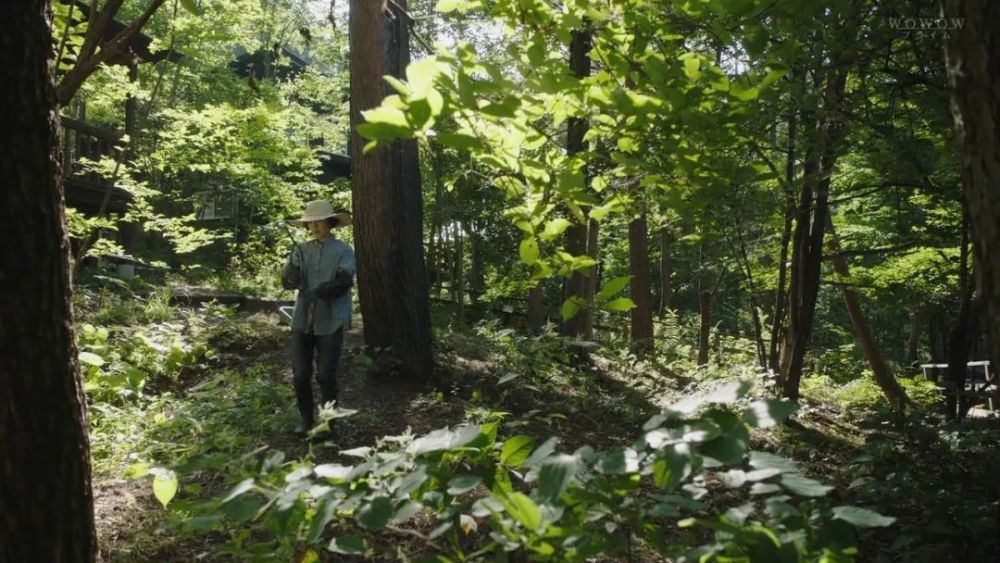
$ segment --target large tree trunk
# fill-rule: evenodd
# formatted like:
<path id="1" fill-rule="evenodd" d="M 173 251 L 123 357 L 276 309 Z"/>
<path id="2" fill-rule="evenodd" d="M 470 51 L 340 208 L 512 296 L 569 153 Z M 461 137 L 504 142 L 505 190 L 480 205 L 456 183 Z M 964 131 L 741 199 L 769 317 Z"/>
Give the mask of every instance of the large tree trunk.
<path id="1" fill-rule="evenodd" d="M 947 67 L 952 90 L 952 108 L 961 159 L 961 172 L 965 205 L 969 217 L 976 264 L 974 269 L 980 294 L 985 306 L 990 356 L 995 365 L 1000 359 L 1000 3 L 993 0 L 942 0 L 943 16 L 949 21 L 962 21 L 962 28 L 949 32 L 946 47 Z"/>
<path id="2" fill-rule="evenodd" d="M 631 339 L 634 350 L 640 355 L 650 353 L 653 348 L 653 331 L 650 264 L 648 254 L 648 229 L 645 215 L 640 215 L 632 220 L 628 225 L 629 245 L 629 264 L 631 277 L 630 288 L 630 296 L 635 305 L 630 311 L 631 327 Z"/>
<path id="3" fill-rule="evenodd" d="M 828 211 L 826 219 L 828 234 L 828 246 L 835 271 L 840 278 L 839 287 L 847 308 L 854 332 L 872 371 L 876 382 L 894 408 L 900 411 L 912 402 L 891 372 L 888 365 L 884 360 L 874 340 L 866 319 L 857 298 L 848 285 L 850 275 L 848 263 L 842 254 L 831 217 Z"/>
<path id="4" fill-rule="evenodd" d="M 398 141 L 365 155 L 361 149 L 365 143 L 354 127 L 363 121 L 360 112 L 378 106 L 388 91 L 382 75 L 402 76 L 409 61 L 409 37 L 408 20 L 401 10 L 406 8 L 406 0 L 400 0 L 392 9 L 397 17 L 393 19 L 382 15 L 379 2 L 352 0 L 350 4 L 350 42 L 353 204 L 354 208 L 354 232 L 357 249 L 359 300 L 364 322 L 365 340 L 369 349 L 391 349 L 400 361 L 406 374 L 422 381 L 430 381 L 433 374 L 427 279 L 422 240 L 423 207 L 417 148 L 415 141 Z"/>
<path id="5" fill-rule="evenodd" d="M 0 263 L 5 265 L 0 277 L 0 502 L 0 561 L 86 562 L 95 560 L 96 548 L 89 463 L 88 426 L 74 340 L 68 238 L 66 234 L 59 160 L 57 105 L 50 66 L 52 55 L 49 3 L 44 0 L 0 3 L 0 103 L 11 115 L 0 135 L 0 175 L 4 180 L 3 204 L 0 208 Z"/>
<path id="6" fill-rule="evenodd" d="M 565 321 L 563 325 L 563 333 L 567 336 L 586 338 L 586 326 L 592 326 L 592 301 L 587 300 L 588 271 L 576 271 L 564 284 L 564 299 L 576 298 L 586 305 L 579 309 L 574 317 Z M 590 75 L 590 60 L 588 54 L 591 48 L 591 33 L 589 29 L 573 30 L 569 53 L 570 59 L 569 63 L 570 69 L 576 77 L 582 78 Z M 586 150 L 585 136 L 589 128 L 588 120 L 574 117 L 567 121 L 567 132 L 566 149 L 569 156 Z M 566 250 L 574 256 L 586 255 L 588 250 L 588 222 L 573 224 L 566 232 Z"/>

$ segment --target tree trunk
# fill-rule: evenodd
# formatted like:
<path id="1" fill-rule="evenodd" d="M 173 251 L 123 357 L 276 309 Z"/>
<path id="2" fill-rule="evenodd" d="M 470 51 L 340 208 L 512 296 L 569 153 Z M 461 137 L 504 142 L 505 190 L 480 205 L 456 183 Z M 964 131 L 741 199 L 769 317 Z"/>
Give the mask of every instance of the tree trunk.
<path id="1" fill-rule="evenodd" d="M 69 244 L 65 226 L 62 185 L 59 170 L 58 113 L 50 65 L 52 56 L 49 3 L 44 0 L 0 3 L 0 102 L 12 116 L 0 135 L 0 174 L 4 179 L 3 204 L 0 208 L 0 263 L 6 264 L 0 282 L 0 475 L 0 561 L 86 562 L 95 560 L 96 549 L 85 400 L 78 374 L 77 350 L 74 343 Z"/>
<path id="2" fill-rule="evenodd" d="M 658 311 L 658 315 L 661 319 L 665 317 L 669 309 L 672 298 L 673 289 L 671 280 L 672 274 L 672 259 L 673 233 L 665 227 L 660 230 L 660 260 L 659 264 L 660 286 L 660 297 Z"/>
<path id="3" fill-rule="evenodd" d="M 698 347 L 698 357 L 697 362 L 698 366 L 704 366 L 708 364 L 709 360 L 709 343 L 711 331 L 711 310 L 712 292 L 706 289 L 702 289 L 699 293 L 699 301 L 700 323 Z"/>
<path id="4" fill-rule="evenodd" d="M 1000 359 L 1000 188 L 1000 59 L 1000 3 L 990 0 L 942 0 L 943 16 L 949 21 L 962 21 L 962 27 L 949 33 L 946 45 L 947 68 L 952 90 L 952 109 L 961 160 L 961 173 L 965 206 L 969 218 L 976 265 L 974 269 L 981 298 L 985 304 L 990 356 L 995 368 Z"/>
<path id="5" fill-rule="evenodd" d="M 535 335 L 540 334 L 545 323 L 544 289 L 541 281 L 538 281 L 529 294 L 528 303 L 527 319 L 529 331 Z"/>
<path id="6" fill-rule="evenodd" d="M 633 348 L 639 355 L 649 354 L 653 348 L 653 330 L 650 267 L 648 253 L 648 229 L 645 215 L 640 215 L 632 220 L 628 225 L 629 247 L 629 265 L 631 277 L 630 288 L 630 296 L 635 305 L 630 311 L 631 327 L 631 339 Z"/>
<path id="7" fill-rule="evenodd" d="M 585 305 L 579 309 L 575 316 L 563 322 L 563 332 L 565 336 L 586 337 L 586 326 L 592 325 L 592 301 L 587 301 L 587 271 L 577 271 L 564 283 L 564 299 L 579 298 Z M 569 53 L 569 68 L 577 78 L 582 78 L 590 75 L 590 60 L 588 54 L 591 48 L 591 33 L 589 29 L 573 31 Z M 585 119 L 573 117 L 567 121 L 567 135 L 566 146 L 567 154 L 571 156 L 586 150 L 585 136 L 589 128 L 589 122 Z M 588 247 L 588 222 L 578 224 L 574 223 L 566 232 L 566 251 L 575 256 L 587 255 Z"/>
<path id="8" fill-rule="evenodd" d="M 593 340 L 594 320 L 593 304 L 599 283 L 600 274 L 597 261 L 598 257 L 599 229 L 599 223 L 595 220 L 591 219 L 588 224 L 587 239 L 587 255 L 595 261 L 594 265 L 585 270 L 586 276 L 584 291 L 584 300 L 589 305 L 581 318 L 581 338 L 588 341 Z"/>
<path id="9" fill-rule="evenodd" d="M 463 228 L 460 224 L 456 224 L 454 229 L 455 233 L 455 250 L 452 268 L 453 273 L 452 298 L 456 308 L 456 320 L 460 325 L 464 320 L 465 285 L 464 260 L 464 232 Z"/>
<path id="10" fill-rule="evenodd" d="M 920 314 L 918 309 L 915 307 L 910 311 L 909 318 L 910 324 L 904 359 L 904 363 L 912 369 L 915 369 L 918 362 L 918 351 L 921 327 Z"/>
<path id="11" fill-rule="evenodd" d="M 841 67 L 833 70 L 826 83 L 823 100 L 824 118 L 820 127 L 806 127 L 807 146 L 801 194 L 797 211 L 792 263 L 789 311 L 789 341 L 790 347 L 787 371 L 783 375 L 783 396 L 795 400 L 799 398 L 799 387 L 812 326 L 819 289 L 830 180 L 839 152 L 839 146 L 846 132 L 841 116 L 837 111 L 844 94 L 847 72 L 845 68 Z M 805 121 L 816 123 L 814 115 Z"/>
<path id="12" fill-rule="evenodd" d="M 350 41 L 353 205 L 354 209 L 354 237 L 357 247 L 359 301 L 364 323 L 365 340 L 369 349 L 391 349 L 408 375 L 422 381 L 431 381 L 433 372 L 427 279 L 422 240 L 423 206 L 416 141 L 396 141 L 366 155 L 361 150 L 365 143 L 354 127 L 362 121 L 361 112 L 379 105 L 389 89 L 381 76 L 388 74 L 401 77 L 409 61 L 409 36 L 408 21 L 401 10 L 406 8 L 405 0 L 393 4 L 394 19 L 382 15 L 379 2 L 352 0 L 350 4 Z"/>
<path id="13" fill-rule="evenodd" d="M 794 111 L 788 118 L 788 131 L 785 182 L 786 197 L 787 201 L 782 236 L 777 287 L 775 291 L 775 295 L 768 360 L 768 367 L 773 371 L 779 374 L 785 373 L 781 370 L 779 352 L 779 343 L 782 339 L 784 318 L 786 313 L 786 300 L 787 294 L 786 283 L 788 269 L 787 265 L 793 222 L 795 215 L 794 185 L 795 175 L 795 151 L 797 139 L 797 119 Z"/>
<path id="14" fill-rule="evenodd" d="M 869 327 L 857 298 L 848 286 L 850 275 L 848 263 L 842 254 L 830 214 L 827 211 L 826 222 L 829 233 L 828 246 L 834 268 L 839 278 L 839 287 L 847 308 L 854 332 L 872 371 L 876 382 L 894 408 L 901 411 L 912 402 L 891 372 L 874 341 Z"/>
<path id="15" fill-rule="evenodd" d="M 948 368 L 946 378 L 954 390 L 965 390 L 968 361 L 973 342 L 978 331 L 978 315 L 974 313 L 982 307 L 981 296 L 975 296 L 975 286 L 971 282 L 969 272 L 969 223 L 967 214 L 963 214 L 960 253 L 959 292 L 961 296 L 961 303 L 958 317 L 954 323 L 949 334 L 947 350 Z M 967 401 L 961 401 L 957 393 L 946 396 L 946 413 L 950 419 L 957 420 L 963 418 L 967 410 Z"/>

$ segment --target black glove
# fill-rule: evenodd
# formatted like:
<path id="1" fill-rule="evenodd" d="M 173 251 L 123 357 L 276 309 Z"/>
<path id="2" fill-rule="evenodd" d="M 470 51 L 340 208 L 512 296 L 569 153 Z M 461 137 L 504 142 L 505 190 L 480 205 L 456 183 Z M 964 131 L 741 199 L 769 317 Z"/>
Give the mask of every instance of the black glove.
<path id="1" fill-rule="evenodd" d="M 348 292 L 354 283 L 353 274 L 339 269 L 336 273 L 332 281 L 323 282 L 317 286 L 315 293 L 317 297 L 329 301 L 340 297 Z"/>
<path id="2" fill-rule="evenodd" d="M 287 264 L 282 275 L 282 285 L 284 289 L 296 289 L 301 287 L 303 280 L 303 276 L 300 268 L 292 264 Z"/>

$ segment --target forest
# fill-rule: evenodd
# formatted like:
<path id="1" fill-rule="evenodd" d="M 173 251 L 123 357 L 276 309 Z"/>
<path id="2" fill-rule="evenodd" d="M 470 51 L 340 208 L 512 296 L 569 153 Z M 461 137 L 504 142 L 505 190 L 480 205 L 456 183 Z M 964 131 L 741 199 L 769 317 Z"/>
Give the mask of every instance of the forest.
<path id="1" fill-rule="evenodd" d="M 699 562 L 996 561 L 1000 552 L 1000 326 L 1000 2 L 978 0 L 23 0 L 0 4 L 0 105 L 9 108 L 0 146 L 0 563 L 176 561 L 519 561 Z"/>

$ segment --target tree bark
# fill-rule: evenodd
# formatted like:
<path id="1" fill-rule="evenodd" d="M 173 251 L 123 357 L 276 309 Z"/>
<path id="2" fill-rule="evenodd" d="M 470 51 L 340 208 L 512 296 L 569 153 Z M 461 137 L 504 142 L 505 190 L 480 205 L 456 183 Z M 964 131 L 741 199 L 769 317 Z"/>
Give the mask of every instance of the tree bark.
<path id="1" fill-rule="evenodd" d="M 541 281 L 538 281 L 529 294 L 528 303 L 527 318 L 529 331 L 535 335 L 540 334 L 545 323 L 544 289 Z"/>
<path id="2" fill-rule="evenodd" d="M 630 288 L 630 296 L 635 305 L 630 311 L 632 348 L 640 355 L 649 354 L 653 348 L 653 331 L 650 264 L 648 254 L 648 231 L 646 218 L 644 214 L 633 219 L 629 224 L 628 231 L 629 239 L 629 265 L 631 277 Z"/>
<path id="3" fill-rule="evenodd" d="M 901 411 L 907 406 L 913 404 L 891 372 L 888 365 L 884 360 L 874 340 L 866 319 L 857 298 L 848 285 L 850 275 L 848 263 L 840 251 L 840 247 L 830 213 L 826 212 L 826 227 L 829 232 L 828 246 L 832 262 L 836 273 L 840 279 L 838 284 L 847 308 L 854 332 L 872 371 L 876 382 L 894 408 Z"/>
<path id="4" fill-rule="evenodd" d="M 572 337 L 586 337 L 586 326 L 592 325 L 592 301 L 587 301 L 587 282 L 588 271 L 576 271 L 564 284 L 564 299 L 579 298 L 584 304 L 574 316 L 563 323 L 563 334 Z M 591 48 L 591 33 L 589 29 L 573 30 L 569 53 L 569 68 L 577 78 L 583 78 L 590 74 L 590 60 L 588 54 Z M 586 150 L 585 136 L 589 128 L 589 122 L 585 119 L 573 117 L 567 121 L 567 135 L 566 146 L 567 154 L 572 156 Z M 566 248 L 569 253 L 575 256 L 587 255 L 588 246 L 588 222 L 584 221 L 578 224 L 574 223 L 566 232 Z"/>
<path id="5" fill-rule="evenodd" d="M 942 12 L 947 21 L 962 21 L 961 28 L 949 32 L 946 44 L 946 64 L 952 91 L 952 110 L 961 160 L 961 173 L 965 206 L 969 218 L 973 248 L 976 259 L 975 273 L 980 295 L 986 310 L 989 351 L 995 370 L 1000 357 L 1000 188 L 1000 59 L 1000 3 L 990 0 L 942 0 Z"/>
<path id="6" fill-rule="evenodd" d="M 391 349 L 407 375 L 422 381 L 430 381 L 433 376 L 433 364 L 426 269 L 423 252 L 423 206 L 416 141 L 397 141 L 364 155 L 361 149 L 365 142 L 356 131 L 356 125 L 362 122 L 361 112 L 377 106 L 388 93 L 388 86 L 381 77 L 386 74 L 401 77 L 409 61 L 409 37 L 408 20 L 401 10 L 406 8 L 405 0 L 393 4 L 394 19 L 383 16 L 378 2 L 352 0 L 350 4 L 350 37 L 353 206 L 360 306 L 364 322 L 365 341 L 369 349 Z"/>
<path id="7" fill-rule="evenodd" d="M 812 326 L 819 289 L 830 180 L 839 152 L 839 146 L 846 132 L 842 117 L 837 111 L 845 91 L 847 70 L 842 66 L 833 70 L 826 80 L 823 98 L 824 117 L 819 127 L 806 127 L 808 133 L 801 194 L 797 211 L 792 263 L 789 311 L 789 353 L 787 371 L 783 375 L 783 395 L 795 401 L 799 396 L 799 387 Z M 815 118 L 810 116 L 809 123 L 816 123 Z"/>
<path id="8" fill-rule="evenodd" d="M 779 271 L 772 322 L 768 361 L 768 365 L 771 370 L 779 374 L 784 373 L 781 369 L 779 352 L 780 348 L 779 342 L 783 340 L 783 325 L 786 312 L 787 282 L 789 246 L 791 238 L 793 222 L 795 215 L 795 202 L 793 193 L 795 176 L 795 153 L 797 133 L 797 119 L 794 111 L 788 118 L 788 130 L 785 185 L 787 200 L 779 259 Z"/>
<path id="9" fill-rule="evenodd" d="M 673 292 L 672 281 L 672 259 L 673 233 L 665 227 L 660 230 L 660 260 L 659 264 L 660 286 L 660 297 L 658 311 L 658 315 L 661 319 L 665 317 L 670 307 Z"/>
<path id="10" fill-rule="evenodd" d="M 697 362 L 698 366 L 704 366 L 708 364 L 709 360 L 709 355 L 711 327 L 711 312 L 712 292 L 706 288 L 699 291 L 699 304 L 700 322 L 698 348 L 698 357 Z"/>
<path id="11" fill-rule="evenodd" d="M 96 554 L 86 408 L 79 374 L 73 327 L 69 243 L 66 231 L 59 158 L 57 105 L 50 66 L 53 53 L 50 31 L 51 12 L 47 0 L 0 3 L 0 102 L 12 116 L 0 134 L 0 174 L 4 179 L 3 204 L 0 208 L 0 263 L 6 264 L 0 278 L 0 401 L 0 561 L 42 561 L 67 562 L 94 561 Z"/>

